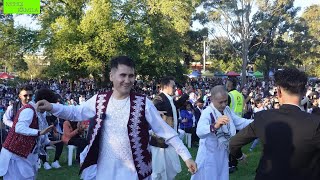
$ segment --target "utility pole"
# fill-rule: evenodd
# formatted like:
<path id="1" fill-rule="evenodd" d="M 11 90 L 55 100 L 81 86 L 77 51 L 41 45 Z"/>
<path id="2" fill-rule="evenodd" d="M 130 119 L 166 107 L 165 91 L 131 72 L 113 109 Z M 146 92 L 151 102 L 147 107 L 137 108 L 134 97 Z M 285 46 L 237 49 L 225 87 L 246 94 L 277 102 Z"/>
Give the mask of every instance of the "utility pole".
<path id="1" fill-rule="evenodd" d="M 206 36 L 203 36 L 203 72 L 207 71 L 206 70 Z"/>

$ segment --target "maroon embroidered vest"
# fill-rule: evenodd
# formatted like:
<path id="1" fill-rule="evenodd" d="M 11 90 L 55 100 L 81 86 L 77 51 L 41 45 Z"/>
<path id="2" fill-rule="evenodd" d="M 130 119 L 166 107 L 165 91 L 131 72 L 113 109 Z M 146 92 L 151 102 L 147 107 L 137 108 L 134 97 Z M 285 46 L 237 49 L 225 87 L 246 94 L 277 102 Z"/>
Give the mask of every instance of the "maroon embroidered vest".
<path id="1" fill-rule="evenodd" d="M 150 126 L 145 118 L 146 97 L 135 93 L 130 93 L 130 113 L 129 120 L 127 126 L 128 131 L 128 135 L 132 152 L 132 155 L 137 173 L 140 180 L 144 179 L 151 175 L 152 171 L 151 160 L 151 155 L 150 151 L 148 147 L 149 135 L 148 131 Z M 112 90 L 108 92 L 97 94 L 96 107 L 96 115 L 90 123 L 89 136 L 91 138 L 89 144 L 89 150 L 83 164 L 80 169 L 80 173 L 86 168 L 92 165 L 97 164 L 99 153 L 100 144 L 99 143 L 101 136 L 101 128 L 103 125 L 105 119 L 106 121 L 106 111 L 109 100 L 112 94 Z"/>
<path id="2" fill-rule="evenodd" d="M 35 110 L 29 103 L 21 108 L 20 108 L 17 114 L 14 119 L 12 129 L 11 127 L 5 142 L 3 143 L 3 147 L 15 154 L 25 158 L 32 152 L 36 144 L 36 140 L 39 136 L 28 136 L 16 133 L 15 130 L 16 125 L 18 121 L 19 116 L 22 110 L 29 108 L 33 110 L 34 112 L 33 119 L 29 127 L 35 129 L 39 129 L 38 120 Z"/>

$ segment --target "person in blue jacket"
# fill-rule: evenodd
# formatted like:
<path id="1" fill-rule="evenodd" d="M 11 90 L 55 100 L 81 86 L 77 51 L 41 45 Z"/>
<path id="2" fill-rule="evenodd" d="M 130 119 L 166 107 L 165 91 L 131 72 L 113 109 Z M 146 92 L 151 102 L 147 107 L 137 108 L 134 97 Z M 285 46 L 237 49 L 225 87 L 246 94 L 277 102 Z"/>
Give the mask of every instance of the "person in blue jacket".
<path id="1" fill-rule="evenodd" d="M 192 105 L 191 102 L 187 101 L 184 106 L 184 107 L 181 108 L 180 113 L 181 121 L 180 125 L 180 129 L 184 130 L 187 133 L 192 133 L 192 127 L 195 126 L 195 121 L 194 110 Z"/>

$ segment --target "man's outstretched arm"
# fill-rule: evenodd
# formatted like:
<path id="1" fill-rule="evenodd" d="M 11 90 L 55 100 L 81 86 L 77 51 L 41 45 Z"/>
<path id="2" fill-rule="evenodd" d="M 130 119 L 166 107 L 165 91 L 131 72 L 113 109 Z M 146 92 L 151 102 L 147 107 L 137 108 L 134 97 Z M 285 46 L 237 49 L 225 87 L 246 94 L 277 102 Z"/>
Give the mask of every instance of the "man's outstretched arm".
<path id="1" fill-rule="evenodd" d="M 241 158 L 243 154 L 241 150 L 242 147 L 251 142 L 255 139 L 257 138 L 255 131 L 255 129 L 254 120 L 253 122 L 248 125 L 248 126 L 241 130 L 234 136 L 230 139 L 230 146 L 229 144 L 230 151 L 230 155 L 235 158 L 238 159 L 240 159 Z"/>

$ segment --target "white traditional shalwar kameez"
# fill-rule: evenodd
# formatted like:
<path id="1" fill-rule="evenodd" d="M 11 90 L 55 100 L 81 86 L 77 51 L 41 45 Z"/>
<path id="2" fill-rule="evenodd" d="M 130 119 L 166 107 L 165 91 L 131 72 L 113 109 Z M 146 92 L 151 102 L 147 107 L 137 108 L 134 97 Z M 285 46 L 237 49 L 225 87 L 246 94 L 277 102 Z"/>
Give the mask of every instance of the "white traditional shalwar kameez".
<path id="1" fill-rule="evenodd" d="M 152 160 L 153 158 L 152 165 L 152 180 L 170 180 L 174 179 L 176 175 L 180 172 L 181 172 L 181 166 L 179 157 L 174 148 L 170 145 L 166 148 L 161 148 L 153 146 L 150 146 L 152 154 Z M 164 93 L 167 98 L 168 98 L 171 105 L 172 110 L 173 114 L 173 129 L 175 130 L 179 129 L 176 127 L 178 126 L 177 111 L 173 101 L 172 97 L 165 93 Z"/>
<path id="2" fill-rule="evenodd" d="M 198 166 L 198 172 L 191 177 L 191 180 L 228 180 L 229 178 L 228 156 L 229 156 L 227 148 L 223 144 L 219 143 L 218 137 L 210 131 L 210 126 L 212 123 L 212 119 L 210 114 L 211 112 L 216 122 L 219 116 L 223 116 L 211 103 L 202 113 L 198 123 L 197 130 L 196 132 L 200 139 L 199 148 L 197 153 L 196 162 Z M 224 111 L 224 115 L 228 116 L 229 120 L 230 120 L 228 124 L 221 127 L 225 130 L 229 131 L 230 135 L 233 136 L 236 134 L 236 129 L 241 130 L 242 129 L 252 122 L 252 120 L 241 118 L 231 111 L 229 107 L 227 106 Z"/>
<path id="3" fill-rule="evenodd" d="M 129 97 L 122 100 L 117 100 L 111 97 L 108 103 L 106 114 L 106 118 L 102 128 L 102 136 L 100 142 L 99 156 L 97 165 L 93 165 L 83 171 L 81 178 L 93 180 L 106 180 L 110 179 L 115 180 L 122 180 L 127 179 L 134 180 L 138 180 L 138 175 L 134 163 L 128 135 L 127 125 L 130 112 L 130 101 Z M 179 138 L 177 133 L 168 125 L 163 121 L 153 103 L 148 99 L 146 99 L 145 117 L 152 129 L 157 135 L 165 138 L 167 143 L 172 145 L 177 152 L 182 158 L 184 160 L 190 159 L 191 156 L 187 149 Z M 97 94 L 79 106 L 65 106 L 54 104 L 51 112 L 57 117 L 70 120 L 85 120 L 93 117 L 96 113 L 96 107 L 95 109 Z M 85 156 L 86 152 L 82 152 L 82 156 Z"/>
<path id="4" fill-rule="evenodd" d="M 47 136 L 44 135 L 40 138 L 39 136 L 36 145 L 32 153 L 29 154 L 27 158 L 22 157 L 13 153 L 9 151 L 3 147 L 0 154 L 0 176 L 3 176 L 4 180 L 35 180 L 37 175 L 38 167 L 38 154 L 40 151 L 40 146 L 43 144 L 49 144 L 50 142 Z M 27 108 L 22 110 L 19 116 L 18 121 L 15 127 L 15 131 L 16 133 L 28 136 L 38 136 L 38 131 L 47 127 L 48 125 L 46 121 L 46 113 L 41 113 L 37 112 L 38 119 L 39 129 L 34 129 L 29 127 L 33 119 L 34 112 L 31 108 Z M 30 101 L 29 105 L 30 103 L 34 108 L 34 103 Z"/>

